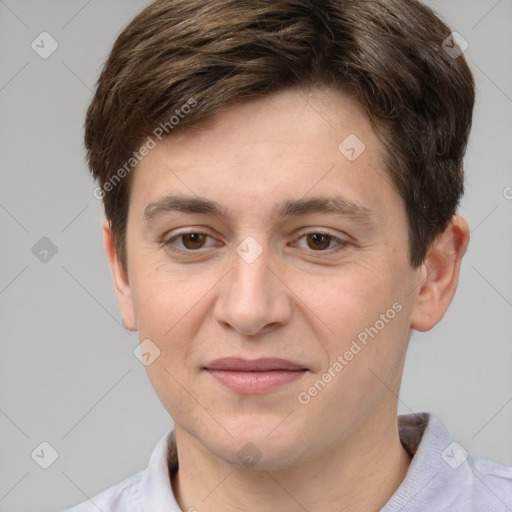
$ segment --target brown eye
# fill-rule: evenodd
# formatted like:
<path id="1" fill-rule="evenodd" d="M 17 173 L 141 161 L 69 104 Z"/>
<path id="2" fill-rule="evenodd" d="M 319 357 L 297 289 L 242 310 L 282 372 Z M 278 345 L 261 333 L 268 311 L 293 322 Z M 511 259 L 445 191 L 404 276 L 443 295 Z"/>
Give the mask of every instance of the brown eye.
<path id="1" fill-rule="evenodd" d="M 187 233 L 180 236 L 182 242 L 185 248 L 190 249 L 198 249 L 203 246 L 206 239 L 207 235 L 200 233 Z"/>
<path id="2" fill-rule="evenodd" d="M 316 233 L 306 235 L 308 247 L 314 250 L 324 250 L 328 248 L 333 238 L 332 236 L 326 234 Z"/>
<path id="3" fill-rule="evenodd" d="M 194 256 L 202 254 L 209 248 L 213 248 L 215 245 L 215 239 L 210 235 L 204 232 L 191 231 L 187 232 L 176 233 L 174 236 L 167 238 L 163 238 L 161 241 L 161 246 L 166 250 L 181 256 Z"/>
<path id="4" fill-rule="evenodd" d="M 318 231 L 311 231 L 302 234 L 294 243 L 297 247 L 310 252 L 316 252 L 318 256 L 328 256 L 346 249 L 351 244 L 347 240 L 341 239 L 326 232 Z"/>

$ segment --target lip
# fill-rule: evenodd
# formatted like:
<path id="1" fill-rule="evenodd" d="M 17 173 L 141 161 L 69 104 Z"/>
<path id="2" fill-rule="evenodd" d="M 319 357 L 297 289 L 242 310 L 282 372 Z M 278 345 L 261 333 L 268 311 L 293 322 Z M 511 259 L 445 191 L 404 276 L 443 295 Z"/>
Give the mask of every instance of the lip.
<path id="1" fill-rule="evenodd" d="M 300 378 L 309 370 L 302 365 L 288 360 L 273 358 L 265 358 L 253 360 L 247 360 L 240 358 L 222 358 L 205 365 L 204 370 L 220 383 L 234 391 L 243 394 L 259 394 L 269 392 L 279 388 Z"/>
<path id="2" fill-rule="evenodd" d="M 217 359 L 205 365 L 205 369 L 212 370 L 241 371 L 254 372 L 261 372 L 275 370 L 287 370 L 291 371 L 296 370 L 308 370 L 304 365 L 287 360 L 278 358 L 262 358 L 251 360 L 235 357 L 228 357 Z"/>

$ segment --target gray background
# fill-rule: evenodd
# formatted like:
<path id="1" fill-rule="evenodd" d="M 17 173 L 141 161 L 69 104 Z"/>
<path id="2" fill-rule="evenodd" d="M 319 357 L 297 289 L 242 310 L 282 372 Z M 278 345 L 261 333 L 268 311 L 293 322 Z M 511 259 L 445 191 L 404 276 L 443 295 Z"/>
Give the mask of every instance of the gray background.
<path id="1" fill-rule="evenodd" d="M 85 165 L 82 141 L 83 118 L 99 71 L 119 31 L 148 2 L 144 0 L 78 0 L 58 1 L 0 0 L 0 221 L 2 232 L 2 260 L 0 271 L 1 358 L 0 363 L 0 512 L 55 511 L 85 499 L 145 467 L 150 453 L 172 421 L 151 388 L 142 364 L 133 355 L 138 336 L 123 329 L 103 249 L 101 235 L 102 205 L 92 194 L 94 186 Z M 447 315 L 431 332 L 413 334 L 400 397 L 400 413 L 431 411 L 441 416 L 455 439 L 471 453 L 512 465 L 512 234 L 512 198 L 512 147 L 512 0 L 428 1 L 470 45 L 465 53 L 475 73 L 479 92 L 474 127 L 466 160 L 467 190 L 461 211 L 471 226 L 472 240 L 462 267 L 460 289 Z M 42 31 L 48 31 L 60 47 L 44 60 L 30 46 Z M 39 458 L 30 456 L 43 440 L 51 444 L 59 456 L 47 470 L 38 465 L 50 452 Z M 43 236 L 51 240 L 58 251 L 41 262 L 32 249 Z"/>

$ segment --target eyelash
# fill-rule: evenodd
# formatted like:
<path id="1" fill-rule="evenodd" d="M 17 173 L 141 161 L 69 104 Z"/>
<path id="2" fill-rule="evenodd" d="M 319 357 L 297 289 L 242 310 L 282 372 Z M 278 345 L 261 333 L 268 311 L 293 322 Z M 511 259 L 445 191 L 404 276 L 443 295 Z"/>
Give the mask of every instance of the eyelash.
<path id="1" fill-rule="evenodd" d="M 340 239 L 329 233 L 321 231 L 309 231 L 301 234 L 295 241 L 296 242 L 309 235 L 321 235 L 329 237 L 331 242 L 335 241 L 338 245 L 325 250 L 321 250 L 305 249 L 317 255 L 325 254 L 329 255 L 342 249 L 349 245 L 350 242 Z M 172 252 L 184 254 L 201 253 L 204 247 L 197 249 L 188 249 L 176 248 L 172 243 L 177 240 L 181 239 L 181 237 L 192 234 L 206 235 L 208 237 L 214 239 L 209 234 L 199 231 L 188 231 L 182 232 L 176 234 L 170 238 L 162 240 L 161 245 L 166 249 Z"/>

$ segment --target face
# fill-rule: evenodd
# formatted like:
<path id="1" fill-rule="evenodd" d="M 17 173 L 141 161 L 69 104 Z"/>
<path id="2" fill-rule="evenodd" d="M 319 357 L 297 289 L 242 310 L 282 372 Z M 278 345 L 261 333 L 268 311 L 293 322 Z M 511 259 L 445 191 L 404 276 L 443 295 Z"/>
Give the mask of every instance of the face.
<path id="1" fill-rule="evenodd" d="M 118 270 L 117 292 L 125 326 L 138 331 L 140 340 L 161 352 L 146 368 L 154 389 L 179 428 L 187 432 L 209 451 L 232 464 L 241 464 L 237 452 L 250 442 L 259 450 L 259 467 L 274 468 L 291 466 L 348 439 L 360 427 L 391 418 L 396 423 L 396 403 L 404 356 L 410 331 L 421 273 L 410 266 L 405 206 L 384 168 L 385 149 L 354 99 L 337 90 L 319 89 L 308 91 L 291 89 L 258 100 L 234 104 L 204 123 L 158 143 L 134 170 L 127 227 L 127 276 Z M 273 371 L 213 371 L 218 358 L 243 359 L 250 362 L 264 358 L 278 358 L 296 364 L 294 372 L 277 363 Z"/>

